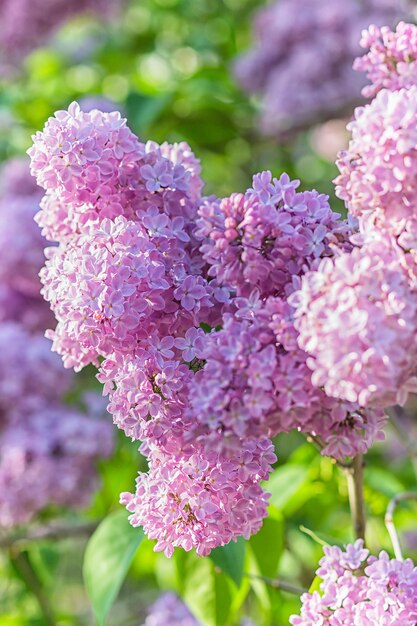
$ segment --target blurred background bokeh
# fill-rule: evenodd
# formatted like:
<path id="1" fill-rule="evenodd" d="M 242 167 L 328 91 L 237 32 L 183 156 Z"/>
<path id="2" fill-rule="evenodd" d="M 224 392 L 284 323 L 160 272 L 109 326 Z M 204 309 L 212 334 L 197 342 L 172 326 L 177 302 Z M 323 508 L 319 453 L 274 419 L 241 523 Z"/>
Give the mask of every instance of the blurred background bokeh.
<path id="1" fill-rule="evenodd" d="M 41 195 L 31 180 L 25 155 L 32 137 L 50 115 L 77 99 L 84 109 L 120 110 L 141 140 L 187 141 L 201 162 L 207 194 L 226 195 L 249 188 L 253 173 L 267 168 L 302 180 L 301 188 L 315 188 L 330 195 L 333 209 L 345 211 L 334 195 L 335 155 L 348 144 L 346 124 L 354 105 L 361 103 L 361 80 L 350 67 L 359 50 L 360 31 L 370 23 L 392 25 L 411 14 L 412 6 L 396 0 L 280 0 L 267 4 L 258 0 L 17 0 L 0 0 L 0 620 L 0 626 L 91 625 L 95 623 L 82 580 L 83 553 L 87 540 L 99 520 L 118 507 L 119 492 L 131 490 L 138 470 L 137 444 L 131 443 L 112 426 L 92 367 L 75 376 L 65 371 L 42 333 L 53 324 L 47 304 L 42 301 L 37 274 L 42 264 L 44 242 L 34 221 Z M 346 481 L 342 471 L 296 432 L 276 439 L 278 462 L 268 488 L 272 493 L 270 515 L 259 534 L 247 543 L 243 570 L 259 576 L 245 576 L 239 587 L 210 560 L 177 551 L 172 560 L 152 551 L 152 541 L 143 540 L 107 623 L 111 626 L 144 625 L 149 606 L 167 589 L 179 594 L 202 625 L 250 624 L 282 626 L 299 607 L 299 597 L 268 584 L 277 577 L 305 590 L 311 586 L 323 542 L 340 543 L 352 540 Z M 417 424 L 411 419 L 400 427 L 389 426 L 386 441 L 375 446 L 367 456 L 365 497 L 369 515 L 369 548 L 391 550 L 383 519 L 388 502 L 395 494 L 415 488 L 417 465 Z M 403 506 L 396 517 L 408 555 L 417 557 L 417 506 Z M 188 624 L 189 616 L 180 609 L 174 622 L 163 605 L 158 618 L 146 625 Z"/>

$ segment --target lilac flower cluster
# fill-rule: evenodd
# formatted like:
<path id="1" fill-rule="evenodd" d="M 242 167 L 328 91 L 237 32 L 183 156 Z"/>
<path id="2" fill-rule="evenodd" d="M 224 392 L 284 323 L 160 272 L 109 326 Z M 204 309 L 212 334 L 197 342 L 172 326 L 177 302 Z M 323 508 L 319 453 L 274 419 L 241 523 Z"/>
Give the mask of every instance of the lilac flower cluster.
<path id="1" fill-rule="evenodd" d="M 208 451 L 189 437 L 191 419 L 186 412 L 194 372 L 202 367 L 203 322 L 213 328 L 221 322 L 221 311 L 230 298 L 228 290 L 202 274 L 205 267 L 193 229 L 202 186 L 199 164 L 186 144 L 140 144 L 118 113 L 83 112 L 74 103 L 67 112 L 58 112 L 34 138 L 32 171 L 48 193 L 37 218 L 47 236 L 60 244 L 48 251 L 48 259 L 41 273 L 44 297 L 50 302 L 59 324 L 49 334 L 67 366 L 78 368 L 102 358 L 98 376 L 110 398 L 109 409 L 116 423 L 128 436 L 142 441 L 141 451 L 149 457 L 149 471 L 138 476 L 136 494 L 122 494 L 134 525 L 143 525 L 149 536 L 157 540 L 156 549 L 171 555 L 176 545 L 205 555 L 214 547 L 258 530 L 266 514 L 267 497 L 260 484 L 268 475 L 275 458 L 271 442 L 265 440 L 243 441 L 240 456 L 233 457 Z M 250 467 L 242 473 L 248 453 L 254 458 Z"/>
<path id="2" fill-rule="evenodd" d="M 97 484 L 95 461 L 111 452 L 111 432 L 106 423 L 86 416 L 64 405 L 61 400 L 73 384 L 73 375 L 63 369 L 59 358 L 50 351 L 50 345 L 43 335 L 44 328 L 51 323 L 51 312 L 39 296 L 40 283 L 38 273 L 44 261 L 43 250 L 45 242 L 32 218 L 38 209 L 41 194 L 29 174 L 29 167 L 26 160 L 11 160 L 4 165 L 0 173 L 0 242 L 2 246 L 2 262 L 0 270 L 0 526 L 11 526 L 28 522 L 37 512 L 51 505 L 81 506 L 87 503 Z"/>
<path id="3" fill-rule="evenodd" d="M 259 95 L 261 99 L 261 130 L 268 135 L 279 135 L 293 127 L 301 126 L 314 120 L 333 117 L 352 104 L 352 96 L 358 94 L 363 82 L 352 70 L 352 63 L 359 50 L 358 42 L 361 30 L 374 22 L 380 25 L 394 23 L 400 15 L 400 2 L 396 0 L 352 0 L 348 2 L 331 0 L 279 0 L 260 10 L 255 16 L 254 39 L 253 47 L 236 63 L 235 74 L 245 90 Z"/>
<path id="4" fill-rule="evenodd" d="M 158 598 L 154 604 L 150 607 L 148 615 L 143 626 L 199 626 L 199 624 L 179 598 L 173 592 L 165 592 Z"/>
<path id="5" fill-rule="evenodd" d="M 417 620 L 417 570 L 410 558 L 403 561 L 392 559 L 383 550 L 378 557 L 368 555 L 369 551 L 363 547 L 363 540 L 357 540 L 354 544 L 346 545 L 344 551 L 336 546 L 324 546 L 325 556 L 321 559 L 317 574 L 322 580 L 320 587 L 322 592 L 315 591 L 311 594 L 307 593 L 302 596 L 302 605 L 301 614 L 290 616 L 290 623 L 294 626 L 311 626 L 316 623 L 325 626 L 375 626 L 414 626 Z"/>
<path id="6" fill-rule="evenodd" d="M 392 91 L 397 91 L 403 88 L 407 89 L 417 83 L 417 27 L 413 24 L 400 22 L 394 31 L 385 26 L 381 28 L 373 25 L 363 32 L 360 46 L 370 51 L 366 54 L 356 59 L 354 63 L 354 68 L 359 71 L 366 72 L 371 84 L 363 88 L 363 96 L 373 98 L 381 89 L 388 89 Z"/>
<path id="7" fill-rule="evenodd" d="M 411 255 L 407 255 L 393 242 L 383 240 L 370 242 L 350 253 L 344 253 L 332 259 L 324 259 L 316 272 L 308 273 L 303 280 L 302 290 L 295 295 L 291 301 L 296 308 L 296 326 L 300 333 L 299 346 L 315 357 L 306 361 L 313 371 L 312 382 L 318 387 L 323 387 L 328 395 L 359 403 L 362 407 L 376 403 L 383 406 L 404 402 L 409 391 L 417 391 L 416 365 L 417 355 L 417 267 Z"/>
<path id="8" fill-rule="evenodd" d="M 409 392 L 417 391 L 416 364 L 417 296 L 416 247 L 417 223 L 414 213 L 417 185 L 416 171 L 417 155 L 417 86 L 413 81 L 415 46 L 417 27 L 400 23 L 396 33 L 371 26 L 363 41 L 371 46 L 371 52 L 355 64 L 360 69 L 365 69 L 375 83 L 369 92 L 377 94 L 370 104 L 356 110 L 354 120 L 348 125 L 353 135 L 348 150 L 339 155 L 338 166 L 341 173 L 336 180 L 336 192 L 345 202 L 351 214 L 358 219 L 360 233 L 352 239 L 357 247 L 352 251 L 322 261 L 318 268 L 303 277 L 300 292 L 292 297 L 291 302 L 295 308 L 296 328 L 300 332 L 299 346 L 310 354 L 306 364 L 313 370 L 312 382 L 333 397 L 356 402 L 363 406 L 385 406 L 395 403 L 404 403 Z M 404 66 L 410 63 L 410 71 Z"/>
<path id="9" fill-rule="evenodd" d="M 6 0 L 0 0 L 0 55 L 2 59 L 2 64 L 14 66 L 28 53 L 35 48 L 45 44 L 48 38 L 64 23 L 69 19 L 79 14 L 90 13 L 101 16 L 111 15 L 119 4 L 117 0 L 73 0 L 69 2 L 61 0 Z"/>
<path id="10" fill-rule="evenodd" d="M 293 305 L 290 299 L 305 273 L 319 267 L 322 260 L 349 253 L 355 245 L 350 240 L 356 224 L 343 220 L 330 209 L 327 197 L 314 191 L 297 192 L 299 181 L 291 181 L 285 173 L 277 180 L 269 171 L 255 175 L 251 189 L 224 199 L 201 197 L 200 165 L 186 144 L 141 144 L 118 113 L 83 112 L 75 103 L 66 111 L 59 111 L 33 139 L 31 172 L 47 192 L 37 219 L 47 237 L 60 243 L 49 251 L 41 276 L 44 294 L 57 318 L 56 329 L 48 331 L 54 350 L 62 355 L 66 366 L 78 369 L 89 363 L 97 364 L 114 423 L 133 439 L 142 441 L 140 451 L 148 457 L 149 471 L 138 476 L 135 494 L 121 494 L 133 525 L 140 525 L 168 557 L 177 546 L 205 556 L 214 547 L 258 531 L 266 514 L 268 496 L 261 487 L 276 459 L 270 437 L 295 428 L 314 436 L 325 453 L 341 459 L 366 451 L 375 439 L 381 438 L 385 419 L 381 409 L 364 409 L 355 399 L 334 399 L 312 383 L 305 350 L 299 345 Z"/>

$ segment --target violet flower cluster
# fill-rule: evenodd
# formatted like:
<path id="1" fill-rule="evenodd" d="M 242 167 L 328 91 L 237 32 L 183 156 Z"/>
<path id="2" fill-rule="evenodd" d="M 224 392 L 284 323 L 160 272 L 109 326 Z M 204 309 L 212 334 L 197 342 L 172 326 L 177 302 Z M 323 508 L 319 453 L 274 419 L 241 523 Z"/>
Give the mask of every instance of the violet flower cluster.
<path id="1" fill-rule="evenodd" d="M 392 559 L 383 550 L 378 557 L 369 555 L 369 551 L 365 549 L 362 540 L 357 540 L 354 544 L 346 545 L 344 551 L 336 546 L 324 546 L 325 555 L 320 561 L 320 565 L 316 573 L 322 580 L 320 586 L 321 592 L 305 593 L 302 597 L 302 606 L 300 615 L 290 616 L 290 623 L 294 626 L 310 626 L 314 625 L 329 626 L 388 626 L 414 626 L 417 621 L 417 568 L 409 558 L 404 561 Z"/>
<path id="2" fill-rule="evenodd" d="M 45 241 L 33 219 L 39 208 L 41 193 L 30 176 L 27 160 L 14 159 L 6 163 L 0 173 L 0 244 L 2 248 L 2 260 L 0 268 L 0 526 L 7 527 L 26 523 L 38 512 L 51 505 L 76 506 L 87 504 L 97 484 L 95 464 L 99 458 L 107 456 L 111 452 L 112 436 L 107 423 L 88 416 L 63 404 L 62 399 L 73 385 L 73 376 L 63 368 L 59 358 L 50 351 L 50 345 L 43 335 L 45 329 L 52 321 L 51 312 L 39 295 L 40 284 L 38 274 L 44 260 L 43 249 Z"/>
<path id="3" fill-rule="evenodd" d="M 251 189 L 227 198 L 203 197 L 199 163 L 187 144 L 140 143 L 119 113 L 85 112 L 74 102 L 67 111 L 58 111 L 35 136 L 30 151 L 32 173 L 46 192 L 36 218 L 46 237 L 59 245 L 47 249 L 47 261 L 41 272 L 42 292 L 57 318 L 57 327 L 47 333 L 67 367 L 79 369 L 90 363 L 96 364 L 114 422 L 131 439 L 141 441 L 140 451 L 148 457 L 149 470 L 138 475 L 135 493 L 121 494 L 134 526 L 140 526 L 169 557 L 177 546 L 206 556 L 212 548 L 258 531 L 267 512 L 268 495 L 261 486 L 276 459 L 271 437 L 294 428 L 315 437 L 325 453 L 341 459 L 366 451 L 375 439 L 381 438 L 385 417 L 380 408 L 364 409 L 356 400 L 332 398 L 312 383 L 305 350 L 299 345 L 291 297 L 305 274 L 337 255 L 349 254 L 355 244 L 350 241 L 355 225 L 331 210 L 327 197 L 314 191 L 297 192 L 299 182 L 265 172 L 254 176 Z"/>
<path id="4" fill-rule="evenodd" d="M 322 261 L 316 269 L 303 277 L 300 291 L 291 297 L 290 302 L 295 308 L 295 325 L 300 334 L 298 345 L 309 354 L 307 364 L 313 372 L 312 383 L 333 397 L 358 403 L 362 406 L 385 406 L 406 401 L 408 393 L 417 391 L 416 343 L 417 323 L 416 243 L 417 225 L 414 213 L 417 185 L 416 169 L 417 157 L 417 86 L 412 81 L 417 27 L 400 23 L 396 32 L 371 27 L 362 40 L 371 44 L 371 51 L 355 65 L 367 71 L 371 79 L 377 81 L 372 89 L 377 94 L 371 103 L 356 110 L 354 120 L 348 125 L 353 135 L 348 150 L 339 155 L 338 166 L 341 173 L 336 180 L 336 192 L 346 203 L 351 215 L 358 219 L 359 233 L 354 237 L 355 249 Z M 408 61 L 411 69 L 408 75 L 405 65 Z"/>
<path id="5" fill-rule="evenodd" d="M 280 135 L 291 129 L 310 124 L 316 120 L 322 121 L 349 111 L 349 107 L 358 100 L 360 87 L 364 84 L 361 78 L 352 71 L 352 62 L 359 52 L 358 43 L 361 31 L 371 23 L 393 25 L 401 15 L 399 0 L 348 0 L 279 0 L 259 10 L 255 16 L 253 47 L 236 62 L 235 75 L 245 90 L 259 95 L 261 102 L 260 127 L 266 135 Z"/>
<path id="6" fill-rule="evenodd" d="M 199 622 L 193 617 L 183 602 L 173 592 L 164 592 L 149 609 L 148 615 L 143 626 L 199 626 Z"/>
<path id="7" fill-rule="evenodd" d="M 36 48 L 45 44 L 50 36 L 69 19 L 80 14 L 92 13 L 101 17 L 112 15 L 120 0 L 72 0 L 68 2 L 64 0 L 0 0 L 0 54 L 2 61 L 2 69 L 14 67 L 21 61 L 24 56 Z"/>

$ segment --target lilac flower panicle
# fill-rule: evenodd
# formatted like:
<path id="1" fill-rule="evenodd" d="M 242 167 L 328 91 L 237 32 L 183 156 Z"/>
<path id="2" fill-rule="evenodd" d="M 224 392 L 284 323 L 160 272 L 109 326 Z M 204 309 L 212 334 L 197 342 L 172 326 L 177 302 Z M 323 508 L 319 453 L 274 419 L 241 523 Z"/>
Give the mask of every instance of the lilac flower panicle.
<path id="1" fill-rule="evenodd" d="M 302 605 L 300 615 L 290 616 L 290 623 L 294 626 L 311 626 L 316 623 L 325 626 L 373 626 L 377 624 L 383 626 L 414 626 L 417 619 L 417 570 L 410 558 L 403 561 L 389 558 L 386 552 L 381 552 L 378 557 L 370 556 L 369 551 L 363 548 L 363 541 L 359 539 L 352 545 L 346 545 L 344 551 L 336 546 L 328 546 L 324 548 L 325 556 L 321 559 L 317 574 L 322 580 L 320 592 L 306 593 L 301 597 Z"/>

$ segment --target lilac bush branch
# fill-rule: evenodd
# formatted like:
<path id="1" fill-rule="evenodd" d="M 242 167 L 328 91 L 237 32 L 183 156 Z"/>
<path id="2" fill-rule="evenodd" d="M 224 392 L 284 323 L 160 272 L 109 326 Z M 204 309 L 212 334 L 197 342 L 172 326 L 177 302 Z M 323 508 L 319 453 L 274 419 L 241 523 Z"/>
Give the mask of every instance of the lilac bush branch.
<path id="1" fill-rule="evenodd" d="M 49 540 L 54 541 L 58 541 L 71 538 L 89 536 L 94 532 L 101 520 L 86 523 L 68 524 L 52 524 L 30 528 L 25 532 L 21 532 L 9 534 L 0 534 L 0 548 L 6 548 L 13 547 L 13 549 L 22 549 L 29 544 L 39 541 Z"/>

